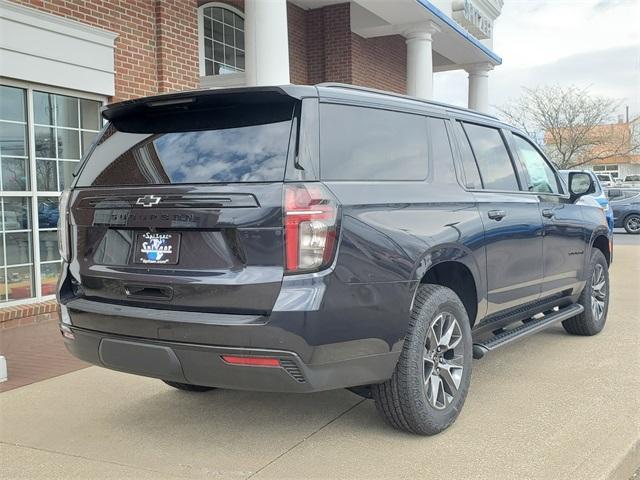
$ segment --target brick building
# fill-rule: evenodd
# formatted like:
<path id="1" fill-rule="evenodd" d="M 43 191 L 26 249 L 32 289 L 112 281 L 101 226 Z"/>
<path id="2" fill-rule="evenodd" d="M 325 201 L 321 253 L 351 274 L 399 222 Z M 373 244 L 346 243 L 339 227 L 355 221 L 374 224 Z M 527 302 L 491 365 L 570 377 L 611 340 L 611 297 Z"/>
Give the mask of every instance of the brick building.
<path id="1" fill-rule="evenodd" d="M 184 89 L 266 84 L 344 82 L 431 99 L 433 72 L 465 68 L 469 73 L 469 107 L 481 110 L 487 109 L 488 72 L 502 61 L 492 50 L 492 26 L 502 7 L 502 0 L 223 0 L 211 3 L 205 0 L 0 0 L 0 206 L 2 210 L 0 265 L 0 321 L 26 315 L 51 314 L 51 303 L 40 307 L 32 303 L 52 299 L 60 266 L 56 233 L 58 193 L 68 185 L 81 156 L 100 128 L 99 107 L 105 103 Z"/>

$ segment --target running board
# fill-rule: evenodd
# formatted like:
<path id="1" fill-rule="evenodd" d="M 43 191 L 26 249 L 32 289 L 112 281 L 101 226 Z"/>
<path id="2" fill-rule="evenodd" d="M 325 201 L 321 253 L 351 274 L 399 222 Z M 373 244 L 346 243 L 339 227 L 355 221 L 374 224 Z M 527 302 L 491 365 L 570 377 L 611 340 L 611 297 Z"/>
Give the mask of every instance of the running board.
<path id="1" fill-rule="evenodd" d="M 480 359 L 488 352 L 545 329 L 556 323 L 560 322 L 580 314 L 584 309 L 583 305 L 573 304 L 536 320 L 532 320 L 517 327 L 502 332 L 482 342 L 477 342 L 473 344 L 473 359 Z"/>

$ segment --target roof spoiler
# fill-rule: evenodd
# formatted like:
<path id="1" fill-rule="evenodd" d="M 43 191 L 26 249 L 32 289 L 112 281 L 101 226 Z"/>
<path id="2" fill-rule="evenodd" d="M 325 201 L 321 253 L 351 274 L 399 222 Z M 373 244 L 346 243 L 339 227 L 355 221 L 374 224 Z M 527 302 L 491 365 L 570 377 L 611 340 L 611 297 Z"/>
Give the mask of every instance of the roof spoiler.
<path id="1" fill-rule="evenodd" d="M 178 111 L 195 110 L 245 104 L 276 103 L 288 103 L 298 100 L 304 96 L 313 96 L 317 95 L 314 88 L 301 86 L 287 85 L 285 86 L 250 87 L 222 89 L 213 89 L 193 90 L 140 98 L 111 104 L 102 108 L 102 116 L 109 121 L 113 122 L 125 117 L 134 116 L 144 116 L 157 113 L 168 113 Z"/>

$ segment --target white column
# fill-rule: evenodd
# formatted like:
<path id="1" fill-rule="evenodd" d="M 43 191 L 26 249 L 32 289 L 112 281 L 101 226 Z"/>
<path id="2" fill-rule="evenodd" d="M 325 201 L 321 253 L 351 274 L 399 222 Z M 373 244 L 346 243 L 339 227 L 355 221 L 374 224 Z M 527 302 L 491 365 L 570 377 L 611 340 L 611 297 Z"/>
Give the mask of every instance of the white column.
<path id="1" fill-rule="evenodd" d="M 413 96 L 425 99 L 433 99 L 433 72 L 432 49 L 432 35 L 440 30 L 434 23 L 430 22 L 424 25 L 413 27 L 405 33 L 407 48 L 407 94 Z"/>
<path id="2" fill-rule="evenodd" d="M 245 0 L 244 8 L 245 18 L 245 33 L 246 63 L 245 68 L 246 82 L 248 86 L 265 85 L 277 85 L 290 83 L 288 39 L 287 12 L 286 0 Z"/>
<path id="3" fill-rule="evenodd" d="M 488 78 L 488 73 L 493 67 L 493 65 L 488 63 L 482 63 L 469 66 L 465 68 L 468 73 L 468 107 L 479 112 L 488 113 L 489 109 Z"/>

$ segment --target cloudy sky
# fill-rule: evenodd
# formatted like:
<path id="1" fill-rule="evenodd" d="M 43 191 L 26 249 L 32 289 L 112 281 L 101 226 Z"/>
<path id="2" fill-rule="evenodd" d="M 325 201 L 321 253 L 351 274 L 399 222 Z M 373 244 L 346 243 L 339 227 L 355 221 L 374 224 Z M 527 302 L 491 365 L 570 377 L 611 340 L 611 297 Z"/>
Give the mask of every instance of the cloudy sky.
<path id="1" fill-rule="evenodd" d="M 508 99 L 518 96 L 522 86 L 531 87 L 548 84 L 588 86 L 594 93 L 615 98 L 630 106 L 633 115 L 640 115 L 640 0 L 505 0 L 503 10 L 494 27 L 494 50 L 503 60 L 503 64 L 490 72 L 490 104 L 502 106 Z M 467 102 L 467 77 L 463 71 L 435 74 L 434 95 L 436 99 L 464 106 Z"/>

